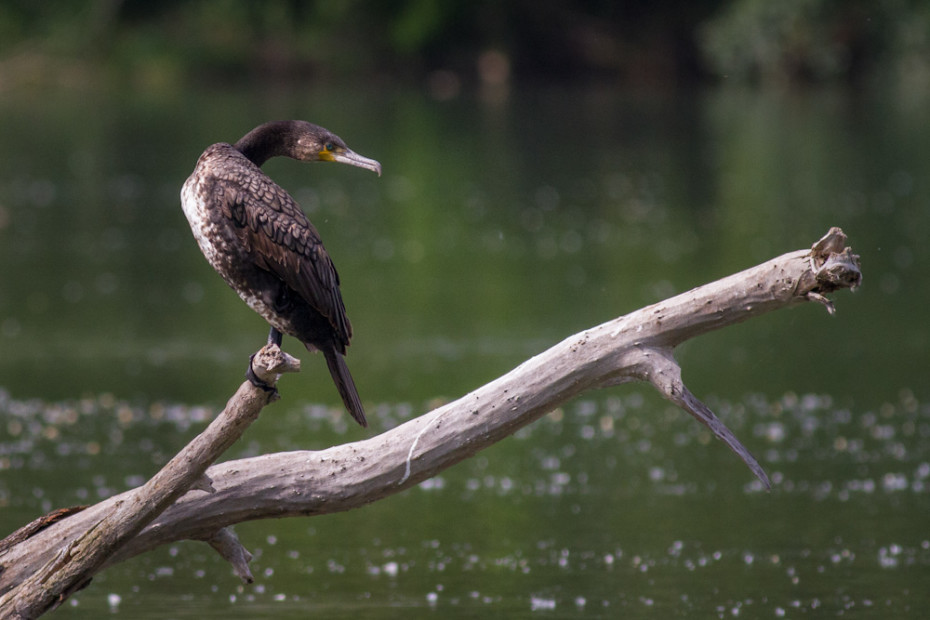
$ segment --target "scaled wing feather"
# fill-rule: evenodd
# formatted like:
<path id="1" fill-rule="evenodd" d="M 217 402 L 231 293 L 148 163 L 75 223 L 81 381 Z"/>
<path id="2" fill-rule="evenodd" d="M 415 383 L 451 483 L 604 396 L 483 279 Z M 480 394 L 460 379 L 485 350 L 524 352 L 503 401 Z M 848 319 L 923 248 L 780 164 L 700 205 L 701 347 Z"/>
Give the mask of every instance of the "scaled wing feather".
<path id="1" fill-rule="evenodd" d="M 229 178 L 219 180 L 220 189 L 232 200 L 224 201 L 230 210 L 227 215 L 239 226 L 241 241 L 252 254 L 256 264 L 277 276 L 330 321 L 343 345 L 347 345 L 351 336 L 351 330 L 339 289 L 339 277 L 316 229 L 290 195 L 278 185 L 265 178 L 255 175 L 250 177 L 246 186 L 241 179 Z"/>

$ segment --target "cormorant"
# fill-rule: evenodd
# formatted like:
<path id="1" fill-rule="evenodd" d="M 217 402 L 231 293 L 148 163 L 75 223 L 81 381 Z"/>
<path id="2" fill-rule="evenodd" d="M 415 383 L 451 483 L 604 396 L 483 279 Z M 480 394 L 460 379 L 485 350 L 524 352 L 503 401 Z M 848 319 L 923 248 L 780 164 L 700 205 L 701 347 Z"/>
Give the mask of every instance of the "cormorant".
<path id="1" fill-rule="evenodd" d="M 291 196 L 261 171 L 260 166 L 271 157 L 285 156 L 302 161 L 333 161 L 368 169 L 381 174 L 381 164 L 351 151 L 340 137 L 321 127 L 303 120 L 271 122 L 258 126 L 234 144 L 217 143 L 204 150 L 181 192 L 182 206 L 200 248 L 210 264 L 252 309 L 272 325 L 267 342 L 281 344 L 282 332 L 298 339 L 310 350 L 321 350 L 346 408 L 361 426 L 368 426 L 357 390 L 343 358 L 352 333 L 340 292 L 338 274 L 315 228 Z M 250 360 L 247 376 L 258 388 L 273 390 L 253 374 Z"/>

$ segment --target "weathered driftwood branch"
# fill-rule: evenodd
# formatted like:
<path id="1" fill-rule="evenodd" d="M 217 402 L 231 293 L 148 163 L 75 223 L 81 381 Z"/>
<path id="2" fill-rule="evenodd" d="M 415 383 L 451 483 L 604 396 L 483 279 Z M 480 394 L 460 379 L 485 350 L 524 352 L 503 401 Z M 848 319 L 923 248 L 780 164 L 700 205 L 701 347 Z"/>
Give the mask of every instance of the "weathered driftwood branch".
<path id="1" fill-rule="evenodd" d="M 247 554 L 227 527 L 245 520 L 331 513 L 355 508 L 410 487 L 528 425 L 567 400 L 587 390 L 639 380 L 651 383 L 659 392 L 705 424 L 741 458 L 767 487 L 770 482 L 759 464 L 718 418 L 685 387 L 673 355 L 674 348 L 687 339 L 775 310 L 810 301 L 823 302 L 832 313 L 832 305 L 824 295 L 842 288 L 855 288 L 861 281 L 858 260 L 845 245 L 845 237 L 840 229 L 833 229 L 810 249 L 789 253 L 747 270 L 613 320 L 570 337 L 490 383 L 453 402 L 372 438 L 323 450 L 280 453 L 218 464 L 205 471 L 212 485 L 203 490 L 191 490 L 113 552 L 97 570 L 166 543 L 186 539 L 206 540 L 231 561 L 242 578 L 249 579 Z M 139 489 L 113 497 L 67 518 L 0 553 L 0 593 L 33 579 L 38 567 L 55 564 L 62 548 L 71 551 L 103 519 L 134 501 Z M 0 600 L 4 605 L 18 588 Z"/>
<path id="2" fill-rule="evenodd" d="M 206 469 L 236 441 L 276 394 L 257 389 L 246 381 L 239 389 L 216 419 L 142 487 L 121 495 L 103 509 L 95 511 L 91 521 L 85 523 L 84 529 L 66 540 L 58 540 L 53 554 L 45 554 L 30 574 L 0 599 L 0 618 L 34 618 L 52 608 L 88 583 L 92 575 L 99 571 L 108 559 L 180 497 L 193 488 L 211 492 L 213 488 Z M 253 367 L 260 378 L 271 384 L 277 381 L 279 373 L 299 371 L 299 362 L 276 347 L 267 347 L 256 355 Z M 209 542 L 238 568 L 241 578 L 251 579 L 244 562 L 235 562 L 244 553 L 235 551 L 236 536 L 220 529 L 208 537 Z M 2 578 L 6 581 L 7 565 L 4 561 Z"/>

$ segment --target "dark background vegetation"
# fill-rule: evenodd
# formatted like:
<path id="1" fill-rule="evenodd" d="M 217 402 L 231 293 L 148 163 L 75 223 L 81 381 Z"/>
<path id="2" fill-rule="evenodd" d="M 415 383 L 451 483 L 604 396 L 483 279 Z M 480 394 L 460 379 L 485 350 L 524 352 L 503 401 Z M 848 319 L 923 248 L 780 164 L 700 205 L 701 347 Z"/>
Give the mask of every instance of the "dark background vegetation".
<path id="1" fill-rule="evenodd" d="M 0 5 L 0 85 L 8 87 L 38 82 L 82 81 L 116 77 L 149 86 L 168 88 L 196 81 L 251 78 L 284 81 L 292 79 L 428 81 L 441 94 L 454 94 L 461 85 L 488 82 L 564 79 L 606 79 L 634 85 L 665 86 L 715 80 L 799 83 L 827 81 L 857 82 L 881 65 L 909 72 L 926 68 L 930 50 L 930 5 L 916 0 L 659 0 L 648 2 L 601 0 L 457 0 L 311 1 L 289 0 L 82 0 L 8 0 Z"/>

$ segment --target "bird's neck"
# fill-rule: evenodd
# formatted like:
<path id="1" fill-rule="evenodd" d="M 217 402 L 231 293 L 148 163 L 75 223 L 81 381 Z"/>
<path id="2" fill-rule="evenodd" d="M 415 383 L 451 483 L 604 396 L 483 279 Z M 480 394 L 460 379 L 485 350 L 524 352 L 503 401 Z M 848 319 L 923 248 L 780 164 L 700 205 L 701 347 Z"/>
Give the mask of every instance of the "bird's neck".
<path id="1" fill-rule="evenodd" d="M 235 143 L 234 147 L 257 166 L 262 166 L 268 159 L 278 156 L 292 156 L 292 144 L 288 138 L 291 134 L 288 130 L 289 121 L 281 121 L 267 123 L 252 130 Z"/>

